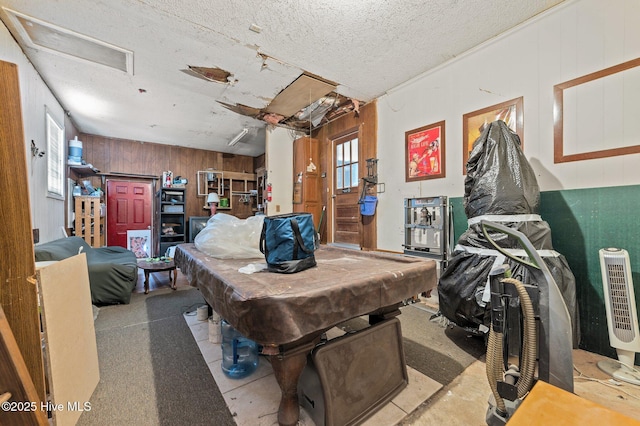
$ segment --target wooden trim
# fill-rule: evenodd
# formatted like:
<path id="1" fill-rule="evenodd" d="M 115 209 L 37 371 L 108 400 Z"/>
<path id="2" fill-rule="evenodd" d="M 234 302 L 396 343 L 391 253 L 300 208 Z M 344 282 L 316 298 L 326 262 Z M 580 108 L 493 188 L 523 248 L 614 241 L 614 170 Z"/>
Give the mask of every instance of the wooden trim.
<path id="1" fill-rule="evenodd" d="M 564 155 L 563 140 L 563 117 L 564 111 L 563 98 L 564 90 L 639 66 L 640 66 L 640 57 L 608 68 L 585 75 L 556 85 L 554 87 L 554 104 L 553 108 L 554 120 L 554 163 L 559 163 L 624 155 L 640 153 L 640 145 L 594 151 L 576 154 Z"/>

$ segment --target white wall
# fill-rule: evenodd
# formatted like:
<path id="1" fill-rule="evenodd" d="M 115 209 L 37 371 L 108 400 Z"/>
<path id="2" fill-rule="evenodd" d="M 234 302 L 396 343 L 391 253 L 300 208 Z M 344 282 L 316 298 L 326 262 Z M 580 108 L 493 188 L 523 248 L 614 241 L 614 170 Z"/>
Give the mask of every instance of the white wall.
<path id="1" fill-rule="evenodd" d="M 292 199 L 293 197 L 293 141 L 304 135 L 293 131 L 277 127 L 267 128 L 266 135 L 266 143 L 265 152 L 267 176 L 267 183 L 272 183 L 272 200 L 267 206 L 267 210 L 266 214 L 270 216 L 280 214 L 292 213 L 293 209 Z"/>
<path id="2" fill-rule="evenodd" d="M 45 242 L 62 237 L 60 227 L 64 226 L 64 201 L 47 197 L 47 164 L 45 130 L 45 106 L 59 123 L 65 122 L 63 109 L 25 56 L 4 25 L 0 21 L 0 60 L 17 64 L 19 74 L 21 105 L 25 143 L 25 151 L 28 174 L 28 182 L 23 182 L 21 177 L 16 177 L 15 185 L 16 191 L 30 191 L 30 211 L 25 208 L 25 214 L 31 213 L 32 227 L 40 229 L 40 241 Z M 32 157 L 30 148 L 32 139 L 40 150 L 45 151 L 45 157 Z M 16 154 L 16 161 L 22 161 L 23 157 Z M 76 132 L 73 128 L 66 129 L 68 137 L 69 131 Z"/>
<path id="3" fill-rule="evenodd" d="M 378 213 L 378 248 L 401 252 L 404 239 L 403 198 L 442 195 L 459 198 L 464 195 L 464 182 L 462 152 L 462 116 L 466 113 L 522 96 L 524 100 L 524 152 L 536 172 L 541 191 L 640 184 L 640 154 L 557 164 L 553 162 L 553 85 L 640 57 L 640 0 L 579 0 L 567 2 L 484 44 L 438 68 L 388 92 L 378 100 L 378 156 L 381 160 L 378 165 L 380 181 L 386 183 L 386 193 L 379 194 Z M 446 178 L 405 183 L 404 132 L 446 119 Z M 640 117 L 639 110 L 631 116 Z"/>

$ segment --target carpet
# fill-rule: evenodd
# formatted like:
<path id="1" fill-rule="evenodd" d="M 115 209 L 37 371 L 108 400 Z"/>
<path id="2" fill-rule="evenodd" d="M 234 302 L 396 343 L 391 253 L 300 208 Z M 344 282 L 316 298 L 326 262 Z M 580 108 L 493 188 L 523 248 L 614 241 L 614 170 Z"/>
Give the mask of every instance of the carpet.
<path id="1" fill-rule="evenodd" d="M 100 381 L 90 401 L 92 410 L 82 413 L 78 425 L 129 425 L 133 424 L 156 425 L 210 425 L 231 426 L 236 424 L 184 319 L 183 313 L 193 311 L 205 302 L 197 289 L 179 286 L 179 290 L 159 289 L 147 295 L 134 293 L 129 305 L 108 306 L 100 308 L 95 324 L 100 367 Z M 447 385 L 473 362 L 485 354 L 484 341 L 457 327 L 444 326 L 440 321 L 430 320 L 433 313 L 418 303 L 402 307 L 400 317 L 406 362 L 409 366 L 443 385 Z M 358 330 L 369 325 L 363 316 L 339 325 L 345 331 Z"/>
<path id="2" fill-rule="evenodd" d="M 148 294 L 134 293 L 130 304 L 101 307 L 95 323 L 100 370 L 100 381 L 90 400 L 92 410 L 83 412 L 79 420 L 78 425 L 210 425 L 231 426 L 235 423 L 188 327 L 182 313 L 193 310 L 204 303 L 202 296 L 196 289 L 183 288 L 176 291 L 161 289 Z"/>

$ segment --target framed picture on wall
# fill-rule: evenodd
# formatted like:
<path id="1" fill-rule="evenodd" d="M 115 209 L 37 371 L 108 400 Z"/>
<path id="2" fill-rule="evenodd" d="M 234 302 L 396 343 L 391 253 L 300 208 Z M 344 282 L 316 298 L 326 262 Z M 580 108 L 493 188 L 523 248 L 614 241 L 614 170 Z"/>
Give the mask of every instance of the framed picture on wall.
<path id="1" fill-rule="evenodd" d="M 473 145 L 487 125 L 497 120 L 501 120 L 505 122 L 509 128 L 518 134 L 521 144 L 521 148 L 523 148 L 523 97 L 510 100 L 468 113 L 463 115 L 463 174 L 466 174 L 466 167 Z"/>
<path id="2" fill-rule="evenodd" d="M 445 120 L 405 132 L 405 181 L 409 182 L 430 179 L 442 178 L 446 177 L 445 170 Z"/>

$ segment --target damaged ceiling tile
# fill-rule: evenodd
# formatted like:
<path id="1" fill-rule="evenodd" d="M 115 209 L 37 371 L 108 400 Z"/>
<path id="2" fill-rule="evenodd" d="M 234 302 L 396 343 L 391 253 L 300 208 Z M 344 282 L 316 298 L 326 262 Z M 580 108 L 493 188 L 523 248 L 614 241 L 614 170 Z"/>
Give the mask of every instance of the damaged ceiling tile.
<path id="1" fill-rule="evenodd" d="M 231 111 L 263 121 L 269 124 L 308 133 L 316 128 L 352 111 L 358 114 L 360 106 L 365 104 L 358 100 L 347 98 L 335 92 L 337 84 L 325 80 L 307 73 L 303 73 L 272 100 L 267 107 L 261 109 L 239 104 L 232 104 L 220 101 L 216 101 Z"/>
<path id="2" fill-rule="evenodd" d="M 228 109 L 239 114 L 255 118 L 257 118 L 262 114 L 262 110 L 248 106 L 240 104 L 235 104 L 235 105 L 227 103 L 220 101 L 216 101 Z"/>
<path id="3" fill-rule="evenodd" d="M 227 84 L 233 80 L 232 74 L 228 71 L 215 67 L 206 67 L 194 66 L 188 65 L 188 69 L 180 70 L 188 74 L 205 80 L 210 81 Z"/>
<path id="4" fill-rule="evenodd" d="M 295 114 L 303 108 L 311 104 L 336 89 L 336 84 L 305 74 L 303 74 L 294 81 L 277 95 L 267 107 L 265 112 L 275 113 L 285 117 L 289 117 Z"/>

